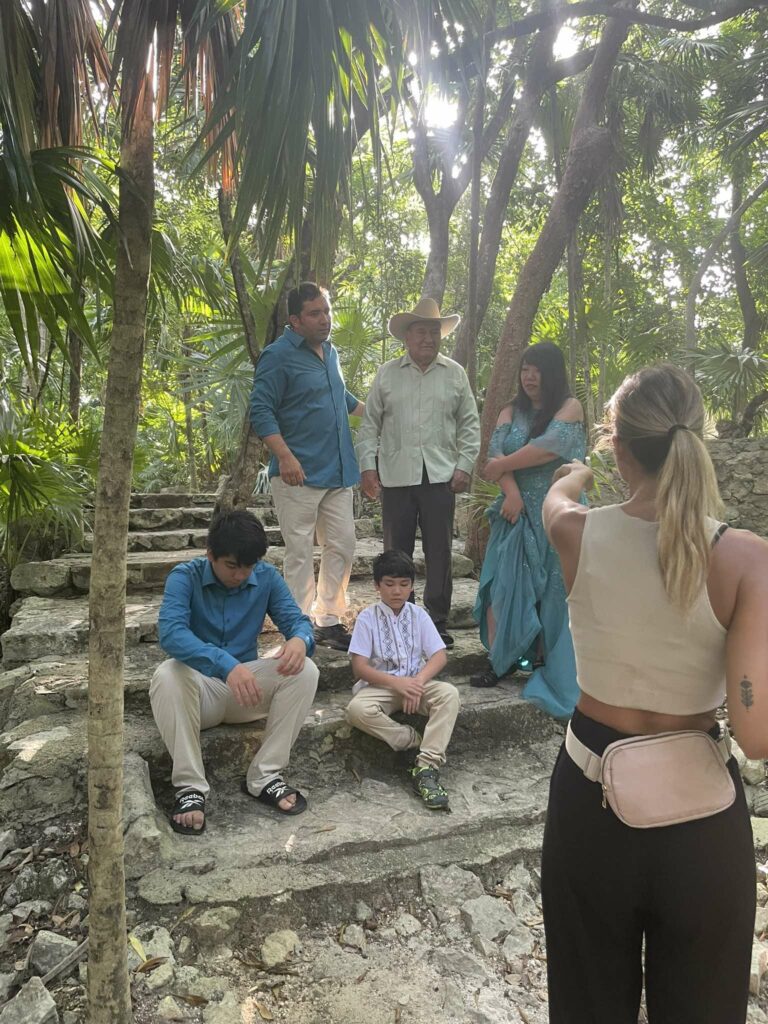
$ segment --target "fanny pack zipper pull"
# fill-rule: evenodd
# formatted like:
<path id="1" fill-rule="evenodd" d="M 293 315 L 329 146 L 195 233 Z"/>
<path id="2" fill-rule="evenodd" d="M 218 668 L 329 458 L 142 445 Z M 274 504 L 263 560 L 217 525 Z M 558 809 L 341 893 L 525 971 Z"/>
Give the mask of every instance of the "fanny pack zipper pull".
<path id="1" fill-rule="evenodd" d="M 607 793 L 605 785 L 601 785 L 602 791 L 602 808 L 607 810 Z"/>

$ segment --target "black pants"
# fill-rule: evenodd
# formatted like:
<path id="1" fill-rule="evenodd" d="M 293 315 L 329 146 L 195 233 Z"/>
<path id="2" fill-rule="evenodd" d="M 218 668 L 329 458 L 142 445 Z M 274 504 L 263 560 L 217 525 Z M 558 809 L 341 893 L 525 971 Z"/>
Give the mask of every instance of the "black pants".
<path id="1" fill-rule="evenodd" d="M 450 610 L 452 594 L 452 542 L 455 505 L 455 495 L 450 489 L 448 483 L 429 483 L 425 467 L 420 485 L 401 487 L 382 487 L 382 521 L 384 549 L 400 549 L 412 557 L 414 550 L 417 526 L 420 526 L 426 569 L 426 582 L 424 594 L 424 604 L 430 616 L 438 627 L 445 627 Z"/>
<path id="2" fill-rule="evenodd" d="M 649 1024 L 743 1024 L 746 1017 L 755 906 L 755 861 L 750 822 L 735 759 L 728 763 L 738 794 L 731 808 L 705 819 L 664 827 L 638 830 L 622 824 L 609 808 L 603 809 L 601 786 L 586 779 L 562 747 L 552 777 L 542 857 L 542 889 L 547 948 L 550 1024 L 637 1024 L 642 982 L 642 944 L 645 939 L 645 987 Z M 579 739 L 598 754 L 622 735 L 575 711 L 571 726 Z"/>

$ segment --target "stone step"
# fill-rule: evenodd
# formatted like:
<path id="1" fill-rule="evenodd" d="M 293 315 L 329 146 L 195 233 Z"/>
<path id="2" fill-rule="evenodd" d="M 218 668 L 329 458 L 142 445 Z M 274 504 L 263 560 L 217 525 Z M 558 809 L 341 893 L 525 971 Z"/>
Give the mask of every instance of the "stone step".
<path id="1" fill-rule="evenodd" d="M 14 568 L 11 577 L 11 586 L 22 595 L 52 596 L 61 593 L 88 592 L 91 560 L 87 554 L 71 554 L 50 561 L 21 563 Z M 204 549 L 188 549 L 177 551 L 129 552 L 127 556 L 127 586 L 129 591 L 161 588 L 169 572 L 179 563 L 205 555 Z M 371 578 L 373 558 L 381 552 L 381 541 L 368 538 L 357 542 L 352 570 L 352 578 Z M 474 569 L 473 563 L 462 552 L 464 542 L 454 541 L 452 574 L 454 578 L 470 576 Z M 282 571 L 284 553 L 282 548 L 276 547 L 267 552 L 266 559 Z M 424 555 L 417 549 L 414 560 L 419 574 L 424 575 Z M 315 549 L 315 569 L 319 566 L 320 550 Z"/>
<path id="2" fill-rule="evenodd" d="M 8 669 L 48 656 L 54 651 L 59 657 L 87 651 L 89 621 L 88 598 L 84 596 L 66 598 L 30 596 L 22 599 L 17 605 L 10 629 L 0 636 L 4 667 Z M 159 590 L 128 595 L 126 607 L 126 646 L 130 648 L 136 645 L 158 642 L 157 619 L 162 596 Z M 477 581 L 469 578 L 455 580 L 450 626 L 456 629 L 472 629 L 475 625 L 472 613 L 477 593 Z M 359 611 L 376 600 L 375 590 L 368 580 L 351 580 L 347 593 L 350 625 Z M 416 597 L 421 601 L 423 597 L 424 580 L 419 578 L 416 582 Z M 265 632 L 272 633 L 275 628 L 268 617 L 265 622 Z"/>
<path id="3" fill-rule="evenodd" d="M 128 533 L 128 552 L 147 551 L 172 551 L 205 548 L 207 537 L 207 525 L 195 527 L 142 530 L 134 530 Z M 377 536 L 379 524 L 370 518 L 355 521 L 356 535 L 358 539 L 371 539 Z M 265 525 L 265 532 L 270 546 L 284 546 L 283 536 L 277 525 Z M 84 536 L 80 550 L 87 553 L 92 551 L 93 536 L 89 533 Z M 165 510 L 146 510 L 150 511 L 167 511 Z"/>
<path id="4" fill-rule="evenodd" d="M 131 508 L 159 509 L 164 508 L 175 508 L 199 506 L 213 506 L 216 501 L 216 492 L 168 492 L 146 493 L 135 492 L 131 495 L 130 502 Z M 248 502 L 248 508 L 254 509 L 272 506 L 272 498 L 270 493 L 252 495 Z"/>
<path id="5" fill-rule="evenodd" d="M 213 515 L 213 507 L 206 505 L 196 506 L 161 508 L 131 508 L 129 512 L 129 531 L 144 532 L 160 530 L 206 530 Z M 278 526 L 276 513 L 273 507 L 264 506 L 252 509 L 265 527 L 274 527 Z"/>
<path id="6" fill-rule="evenodd" d="M 88 678 L 87 654 L 81 653 L 67 656 L 49 656 L 0 672 L 0 725 L 16 725 L 30 718 L 87 706 Z M 165 656 L 157 643 L 140 643 L 127 649 L 124 673 L 124 698 L 126 708 L 131 711 L 142 711 L 148 707 L 147 693 L 152 675 Z M 486 667 L 486 653 L 475 631 L 458 631 L 454 632 L 455 642 L 443 674 L 447 679 L 464 678 Z M 313 657 L 320 671 L 318 692 L 339 692 L 348 696 L 355 681 L 347 654 L 318 646 Z"/>
<path id="7" fill-rule="evenodd" d="M 38 663 L 32 676 L 20 669 L 5 673 L 0 693 L 9 714 L 0 737 L 0 819 L 28 823 L 66 813 L 85 801 L 86 698 L 83 661 L 77 677 L 71 664 L 48 665 Z M 475 755 L 553 737 L 560 727 L 520 698 L 521 683 L 509 679 L 491 690 L 476 690 L 457 677 L 462 703 L 451 749 Z M 347 726 L 343 711 L 352 696 L 349 687 L 334 691 L 319 693 L 294 749 L 293 767 L 304 779 L 329 773 L 334 777 L 352 764 L 357 769 L 391 769 L 400 755 L 394 755 L 387 746 Z M 126 668 L 126 690 L 130 687 L 136 700 L 127 702 L 125 721 L 125 749 L 137 753 L 150 764 L 160 793 L 169 777 L 170 761 L 152 719 L 147 697 L 148 673 L 138 673 L 135 663 Z M 263 733 L 263 720 L 240 726 L 222 726 L 203 732 L 203 751 L 213 779 L 230 780 L 242 777 Z M 414 725 L 424 720 L 412 718 Z"/>

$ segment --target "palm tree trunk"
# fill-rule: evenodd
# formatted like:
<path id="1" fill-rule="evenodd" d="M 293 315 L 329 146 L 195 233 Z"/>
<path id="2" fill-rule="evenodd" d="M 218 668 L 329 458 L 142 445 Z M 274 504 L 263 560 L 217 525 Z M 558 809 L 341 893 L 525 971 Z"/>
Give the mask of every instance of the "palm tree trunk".
<path id="1" fill-rule="evenodd" d="M 198 479 L 195 455 L 193 415 L 193 383 L 191 369 L 191 357 L 193 350 L 188 340 L 191 335 L 191 328 L 186 324 L 183 331 L 182 349 L 182 356 L 185 361 L 185 367 L 180 375 L 182 388 L 182 394 L 185 411 L 185 438 L 190 491 L 194 493 L 198 491 Z"/>
<path id="2" fill-rule="evenodd" d="M 121 152 L 120 206 L 119 219 L 122 244 L 117 246 L 114 313 L 96 499 L 90 594 L 89 691 L 88 723 L 89 867 L 90 901 L 88 987 L 88 1024 L 128 1024 L 132 1019 L 126 950 L 125 889 L 123 853 L 122 793 L 123 779 L 123 665 L 125 634 L 126 555 L 132 467 L 137 427 L 145 333 L 154 191 L 152 89 L 145 83 L 130 124 L 124 116 Z"/>
<path id="3" fill-rule="evenodd" d="M 743 350 L 756 351 L 764 328 L 763 320 L 759 313 L 754 293 L 751 287 L 747 270 L 747 252 L 741 237 L 740 222 L 733 226 L 730 236 L 730 243 L 737 294 L 744 324 L 744 331 L 742 345 Z M 738 209 L 743 203 L 743 175 L 735 169 L 732 175 L 732 209 Z"/>

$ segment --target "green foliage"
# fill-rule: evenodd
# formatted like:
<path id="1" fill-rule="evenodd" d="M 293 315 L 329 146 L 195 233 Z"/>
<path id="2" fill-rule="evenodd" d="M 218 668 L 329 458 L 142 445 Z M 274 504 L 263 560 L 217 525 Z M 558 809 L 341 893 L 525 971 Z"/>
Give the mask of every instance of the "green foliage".
<path id="1" fill-rule="evenodd" d="M 81 536 L 86 524 L 83 513 L 83 503 L 93 486 L 98 444 L 98 431 L 94 425 L 77 428 L 71 424 L 57 422 L 47 414 L 31 409 L 26 403 L 18 402 L 12 407 L 6 400 L 0 403 L 0 552 L 11 566 L 24 556 L 37 551 L 45 558 L 53 549 L 71 547 Z"/>

